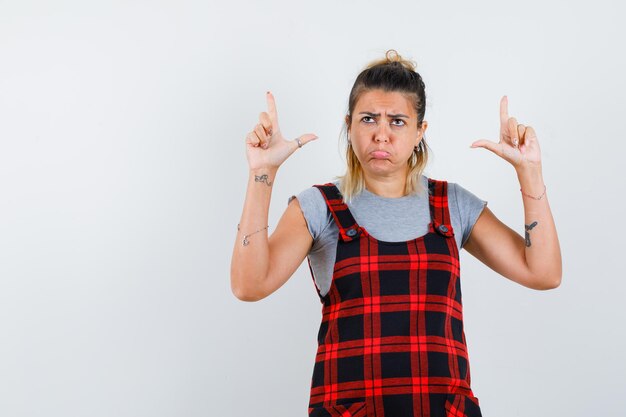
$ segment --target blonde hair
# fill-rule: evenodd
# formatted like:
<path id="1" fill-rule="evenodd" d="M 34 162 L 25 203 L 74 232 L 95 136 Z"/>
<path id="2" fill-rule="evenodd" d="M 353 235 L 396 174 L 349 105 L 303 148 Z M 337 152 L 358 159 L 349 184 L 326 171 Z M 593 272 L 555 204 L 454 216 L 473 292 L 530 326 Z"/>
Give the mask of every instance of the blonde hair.
<path id="1" fill-rule="evenodd" d="M 415 70 L 416 66 L 414 62 L 404 59 L 395 50 L 391 49 L 386 52 L 384 58 L 370 62 L 364 70 L 357 76 L 349 96 L 348 111 L 344 128 L 346 132 L 346 173 L 336 178 L 340 180 L 339 188 L 344 200 L 349 201 L 363 190 L 365 186 L 361 164 L 353 150 L 348 137 L 348 127 L 351 123 L 353 111 L 359 98 L 364 93 L 376 89 L 381 89 L 388 92 L 399 92 L 405 95 L 408 100 L 412 101 L 418 117 L 417 127 L 421 128 L 425 112 L 425 86 L 421 77 Z M 405 195 L 421 192 L 423 187 L 420 179 L 428 160 L 428 147 L 424 137 L 407 161 L 408 168 L 405 187 Z"/>

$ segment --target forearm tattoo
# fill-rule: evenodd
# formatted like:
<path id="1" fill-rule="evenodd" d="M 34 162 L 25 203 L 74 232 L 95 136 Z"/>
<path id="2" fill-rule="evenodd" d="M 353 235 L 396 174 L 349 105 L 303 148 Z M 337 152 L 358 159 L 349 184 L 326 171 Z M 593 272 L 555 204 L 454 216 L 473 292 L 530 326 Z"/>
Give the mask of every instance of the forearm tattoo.
<path id="1" fill-rule="evenodd" d="M 527 247 L 530 247 L 531 246 L 531 242 L 529 232 L 531 230 L 538 224 L 536 220 L 529 225 L 525 225 L 525 243 Z"/>
<path id="2" fill-rule="evenodd" d="M 273 185 L 272 184 L 272 181 L 270 181 L 268 175 L 266 174 L 262 174 L 264 175 L 255 175 L 255 182 L 261 182 L 265 183 L 269 186 Z"/>

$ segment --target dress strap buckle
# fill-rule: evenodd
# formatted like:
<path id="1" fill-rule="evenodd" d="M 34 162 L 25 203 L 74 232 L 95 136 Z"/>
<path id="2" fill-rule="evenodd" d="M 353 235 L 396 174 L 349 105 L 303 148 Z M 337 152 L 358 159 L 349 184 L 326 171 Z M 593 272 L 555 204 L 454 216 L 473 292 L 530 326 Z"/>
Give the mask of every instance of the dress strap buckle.
<path id="1" fill-rule="evenodd" d="M 328 210 L 331 214 L 339 230 L 340 237 L 343 242 L 348 242 L 358 238 L 365 231 L 357 223 L 344 201 L 339 190 L 333 182 L 321 185 L 313 185 L 320 190 L 325 200 Z"/>
<path id="2" fill-rule="evenodd" d="M 434 221 L 433 223 L 433 227 L 435 231 L 441 235 L 446 237 L 450 237 L 454 236 L 454 232 L 453 228 L 451 224 L 441 223 Z"/>

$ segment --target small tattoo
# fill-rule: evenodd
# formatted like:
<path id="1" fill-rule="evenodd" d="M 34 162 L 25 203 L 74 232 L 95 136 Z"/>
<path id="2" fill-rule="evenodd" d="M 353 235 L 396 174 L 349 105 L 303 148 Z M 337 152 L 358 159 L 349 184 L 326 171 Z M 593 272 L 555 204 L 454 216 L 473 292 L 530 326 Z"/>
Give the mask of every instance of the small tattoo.
<path id="1" fill-rule="evenodd" d="M 527 247 L 530 247 L 531 245 L 530 237 L 529 232 L 531 230 L 538 224 L 537 221 L 535 221 L 529 225 L 525 225 L 525 243 Z"/>
<path id="2" fill-rule="evenodd" d="M 270 186 L 272 185 L 272 183 L 269 179 L 267 174 L 264 174 L 259 176 L 255 175 L 255 182 L 263 182 Z"/>

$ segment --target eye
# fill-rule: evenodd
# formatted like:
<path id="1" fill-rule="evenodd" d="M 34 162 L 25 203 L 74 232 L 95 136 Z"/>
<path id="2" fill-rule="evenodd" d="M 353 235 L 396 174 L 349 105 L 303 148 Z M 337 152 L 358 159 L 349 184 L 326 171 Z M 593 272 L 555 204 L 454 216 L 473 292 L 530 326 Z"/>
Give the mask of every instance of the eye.
<path id="1" fill-rule="evenodd" d="M 395 119 L 391 122 L 395 122 L 398 121 L 402 123 L 400 124 L 395 126 L 403 126 L 407 123 L 402 119 Z"/>
<path id="2" fill-rule="evenodd" d="M 373 121 L 372 117 L 368 116 L 364 116 L 365 117 L 361 118 L 361 121 L 365 121 L 365 119 L 372 119 Z"/>

